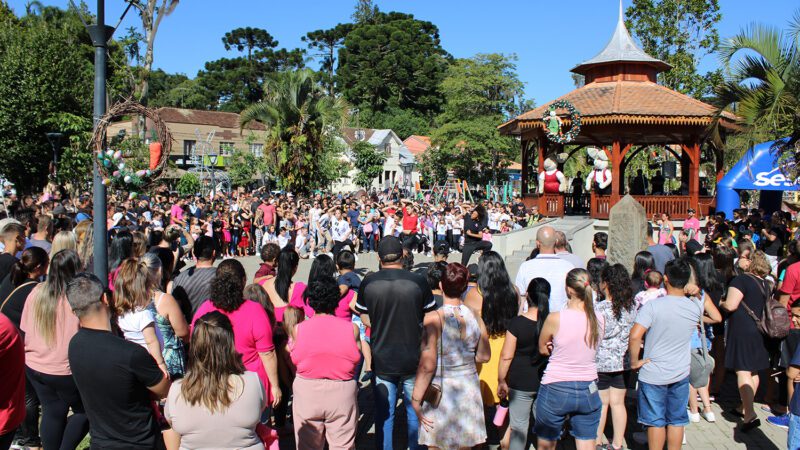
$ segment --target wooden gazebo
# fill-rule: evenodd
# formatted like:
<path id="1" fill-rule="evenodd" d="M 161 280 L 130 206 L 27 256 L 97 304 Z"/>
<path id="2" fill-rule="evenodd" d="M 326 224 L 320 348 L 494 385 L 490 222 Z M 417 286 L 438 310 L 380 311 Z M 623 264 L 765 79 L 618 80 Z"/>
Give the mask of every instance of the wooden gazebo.
<path id="1" fill-rule="evenodd" d="M 689 206 L 705 214 L 713 198 L 700 198 L 700 175 L 701 154 L 714 155 L 717 179 L 722 175 L 722 151 L 708 143 L 709 127 L 716 118 L 716 107 L 657 84 L 657 74 L 670 69 L 670 65 L 647 54 L 635 44 L 624 23 L 621 7 L 618 22 L 610 42 L 597 56 L 576 66 L 572 72 L 585 76 L 585 85 L 557 99 L 571 102 L 581 114 L 581 130 L 577 138 L 568 144 L 570 157 L 592 146 L 603 149 L 607 153 L 613 178 L 610 195 L 591 195 L 590 214 L 592 218 L 606 219 L 610 209 L 625 193 L 625 170 L 635 155 L 655 145 L 673 154 L 680 163 L 680 179 L 689 187 L 679 195 L 639 195 L 634 197 L 646 208 L 648 216 L 666 211 L 675 219 L 685 218 Z M 548 102 L 499 126 L 500 134 L 520 136 L 522 148 L 522 193 L 528 203 L 538 203 L 542 214 L 553 217 L 564 215 L 564 194 L 547 194 L 540 196 L 532 192 L 533 182 L 546 157 L 565 152 L 564 145 L 553 143 L 546 136 L 543 117 L 552 102 Z M 725 112 L 719 121 L 721 134 L 735 127 L 736 116 Z M 568 116 L 560 115 L 565 129 L 571 126 Z"/>

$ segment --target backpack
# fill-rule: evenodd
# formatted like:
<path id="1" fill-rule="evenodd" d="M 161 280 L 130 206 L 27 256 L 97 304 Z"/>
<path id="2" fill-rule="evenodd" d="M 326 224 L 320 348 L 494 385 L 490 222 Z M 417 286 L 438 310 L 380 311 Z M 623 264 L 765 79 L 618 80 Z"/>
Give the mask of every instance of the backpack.
<path id="1" fill-rule="evenodd" d="M 777 339 L 783 339 L 788 335 L 790 327 L 790 319 L 788 310 L 770 295 L 770 289 L 764 285 L 765 281 L 757 278 L 753 276 L 752 278 L 756 281 L 765 297 L 765 304 L 763 314 L 760 320 L 742 299 L 741 304 L 747 313 L 756 323 L 758 329 L 765 337 Z"/>

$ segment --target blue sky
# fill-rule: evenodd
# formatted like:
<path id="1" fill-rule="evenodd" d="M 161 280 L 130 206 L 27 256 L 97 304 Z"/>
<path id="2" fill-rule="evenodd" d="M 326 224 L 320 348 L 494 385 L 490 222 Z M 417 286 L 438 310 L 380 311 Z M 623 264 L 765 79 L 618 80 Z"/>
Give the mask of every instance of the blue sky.
<path id="1" fill-rule="evenodd" d="M 514 53 L 518 55 L 518 72 L 526 87 L 526 96 L 534 98 L 538 105 L 547 102 L 573 89 L 569 69 L 582 61 L 592 57 L 604 47 L 616 24 L 618 0 L 574 0 L 570 1 L 514 0 L 497 1 L 475 0 L 375 0 L 381 10 L 411 13 L 418 18 L 432 22 L 439 27 L 443 47 L 456 57 L 468 57 L 477 53 Z M 251 26 L 265 29 L 279 41 L 281 48 L 305 47 L 299 39 L 308 31 L 330 27 L 349 20 L 355 0 L 317 0 L 295 1 L 260 0 L 183 0 L 172 15 L 164 19 L 156 39 L 155 66 L 170 72 L 181 72 L 193 77 L 205 62 L 227 55 L 220 41 L 225 32 L 237 27 Z M 720 0 L 722 17 L 719 27 L 720 36 L 724 38 L 735 34 L 752 21 L 784 27 L 798 5 L 797 0 L 769 0 L 758 2 L 739 0 Z M 125 5 L 122 0 L 106 0 L 107 21 L 115 24 Z M 719 66 L 716 57 L 712 55 L 702 60 L 701 69 L 706 70 Z M 139 17 L 129 13 L 120 28 L 138 25 Z M 10 5 L 18 14 L 24 10 L 25 0 L 10 0 Z M 44 4 L 65 7 L 69 0 L 41 0 Z M 90 7 L 93 11 L 97 1 L 89 0 Z M 632 0 L 624 0 L 625 8 Z"/>

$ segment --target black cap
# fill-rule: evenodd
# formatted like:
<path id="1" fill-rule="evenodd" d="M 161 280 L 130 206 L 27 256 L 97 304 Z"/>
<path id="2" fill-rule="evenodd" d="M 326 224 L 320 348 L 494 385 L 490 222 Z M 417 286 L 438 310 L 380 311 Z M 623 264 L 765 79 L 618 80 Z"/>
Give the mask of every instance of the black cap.
<path id="1" fill-rule="evenodd" d="M 694 213 L 696 212 L 694 208 L 688 208 L 687 213 Z"/>
<path id="2" fill-rule="evenodd" d="M 380 239 L 378 247 L 378 253 L 381 261 L 392 262 L 399 260 L 403 255 L 403 247 L 399 240 L 393 236 L 388 236 Z"/>

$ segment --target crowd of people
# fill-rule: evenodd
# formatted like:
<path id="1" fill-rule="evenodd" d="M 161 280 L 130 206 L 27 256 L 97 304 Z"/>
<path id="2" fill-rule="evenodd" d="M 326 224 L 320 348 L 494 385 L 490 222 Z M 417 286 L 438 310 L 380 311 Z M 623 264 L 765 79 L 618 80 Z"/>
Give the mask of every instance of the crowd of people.
<path id="1" fill-rule="evenodd" d="M 273 448 L 290 441 L 299 449 L 355 449 L 359 426 L 359 391 L 371 391 L 376 448 L 393 449 L 398 405 L 404 406 L 408 448 L 472 448 L 496 442 L 504 449 L 555 448 L 567 428 L 579 449 L 625 448 L 629 415 L 643 427 L 632 438 L 654 449 L 679 447 L 690 422 L 717 421 L 712 406 L 728 373 L 735 377 L 740 403 L 729 412 L 741 417 L 737 428 L 744 434 L 760 426 L 756 400 L 764 383 L 771 424 L 789 429 L 787 448 L 800 447 L 800 395 L 794 395 L 794 381 L 800 370 L 800 248 L 793 219 L 788 213 L 738 210 L 732 219 L 717 213 L 702 227 L 692 210 L 679 233 L 666 213 L 648 224 L 649 246 L 636 255 L 631 267 L 607 261 L 608 235 L 597 232 L 591 244 L 592 258 L 586 261 L 575 254 L 564 233 L 542 224 L 537 229 L 535 250 L 513 275 L 491 245 L 492 235 L 535 224 L 541 217 L 517 200 L 511 204 L 404 198 L 395 191 L 357 196 L 271 194 L 264 192 L 240 192 L 211 199 L 163 194 L 109 202 L 108 280 L 93 276 L 93 230 L 89 197 L 68 201 L 57 188 L 42 197 L 13 199 L 0 226 L 0 385 L 0 448 L 75 449 L 89 433 L 92 448 Z M 357 271 L 358 254 L 377 251 L 379 266 Z M 263 263 L 250 275 L 238 257 L 257 253 Z M 301 258 L 312 259 L 307 280 L 296 276 Z M 414 253 L 433 253 L 433 263 L 414 264 Z M 784 370 L 780 380 L 770 377 L 778 366 Z M 636 394 L 632 412 L 626 397 Z"/>

